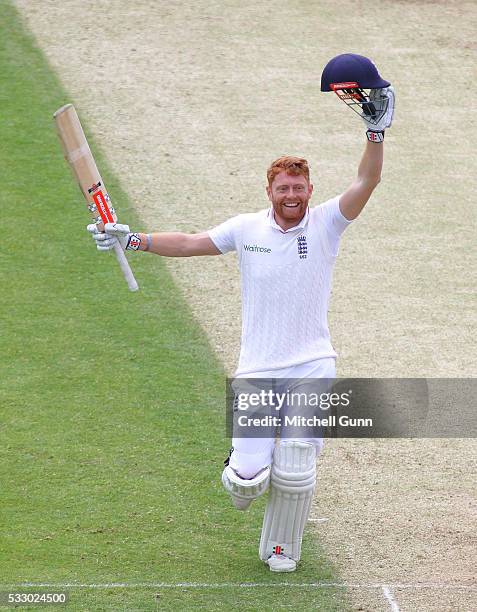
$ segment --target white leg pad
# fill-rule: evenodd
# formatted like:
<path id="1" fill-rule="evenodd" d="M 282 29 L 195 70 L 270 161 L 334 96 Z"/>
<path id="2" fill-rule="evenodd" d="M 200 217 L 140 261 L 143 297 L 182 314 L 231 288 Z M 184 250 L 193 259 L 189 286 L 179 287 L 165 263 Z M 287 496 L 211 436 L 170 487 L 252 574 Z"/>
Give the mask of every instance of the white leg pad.
<path id="1" fill-rule="evenodd" d="M 262 529 L 259 553 L 261 559 L 265 561 L 272 555 L 285 555 L 296 561 L 300 559 L 303 532 L 307 521 L 316 484 L 316 450 L 314 444 L 298 441 L 284 441 L 280 442 L 275 450 L 271 473 L 271 490 L 265 513 Z"/>
<path id="2" fill-rule="evenodd" d="M 253 479 L 242 479 L 230 466 L 226 466 L 222 474 L 222 482 L 224 487 L 231 496 L 233 504 L 237 509 L 246 510 L 250 505 L 252 501 L 265 493 L 268 488 L 270 481 L 270 467 L 267 467 L 259 472 Z"/>

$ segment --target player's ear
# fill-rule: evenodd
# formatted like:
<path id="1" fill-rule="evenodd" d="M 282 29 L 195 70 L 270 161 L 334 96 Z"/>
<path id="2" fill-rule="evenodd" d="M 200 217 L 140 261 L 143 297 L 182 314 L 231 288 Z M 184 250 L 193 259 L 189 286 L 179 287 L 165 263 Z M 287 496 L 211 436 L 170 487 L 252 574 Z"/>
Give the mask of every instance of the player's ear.
<path id="1" fill-rule="evenodd" d="M 270 186 L 267 185 L 266 189 L 267 195 L 270 201 L 271 199 L 272 201 L 272 197 L 271 190 Z"/>
<path id="2" fill-rule="evenodd" d="M 314 185 L 310 183 L 309 186 L 309 196 L 311 196 L 313 192 L 314 186 Z"/>

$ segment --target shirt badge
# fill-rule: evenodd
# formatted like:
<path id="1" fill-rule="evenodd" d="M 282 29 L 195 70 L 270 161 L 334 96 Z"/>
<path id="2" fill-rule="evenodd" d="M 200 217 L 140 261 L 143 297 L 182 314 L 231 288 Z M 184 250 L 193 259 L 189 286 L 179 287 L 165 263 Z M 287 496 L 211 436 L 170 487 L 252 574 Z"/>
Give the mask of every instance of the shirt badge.
<path id="1" fill-rule="evenodd" d="M 307 257 L 307 247 L 306 236 L 301 236 L 297 237 L 297 241 L 298 253 L 300 259 L 306 259 Z"/>

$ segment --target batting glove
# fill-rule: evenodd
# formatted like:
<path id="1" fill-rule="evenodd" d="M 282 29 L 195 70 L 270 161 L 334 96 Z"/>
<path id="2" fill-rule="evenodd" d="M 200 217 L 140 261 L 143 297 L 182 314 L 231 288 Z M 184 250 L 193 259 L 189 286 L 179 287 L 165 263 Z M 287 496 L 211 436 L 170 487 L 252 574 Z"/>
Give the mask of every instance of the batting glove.
<path id="1" fill-rule="evenodd" d="M 391 86 L 378 89 L 371 89 L 369 94 L 370 104 L 364 104 L 362 118 L 366 126 L 367 130 L 375 133 L 382 132 L 387 128 L 391 127 L 394 115 L 395 97 L 394 88 Z M 370 109 L 374 106 L 375 112 L 371 114 Z"/>
<path id="2" fill-rule="evenodd" d="M 101 251 L 107 251 L 114 248 L 115 244 L 119 242 L 124 250 L 137 250 L 140 243 L 137 233 L 131 233 L 128 225 L 116 223 L 107 223 L 105 226 L 105 232 L 99 232 L 96 224 L 88 224 L 87 229 L 91 234 L 96 243 L 97 249 Z"/>

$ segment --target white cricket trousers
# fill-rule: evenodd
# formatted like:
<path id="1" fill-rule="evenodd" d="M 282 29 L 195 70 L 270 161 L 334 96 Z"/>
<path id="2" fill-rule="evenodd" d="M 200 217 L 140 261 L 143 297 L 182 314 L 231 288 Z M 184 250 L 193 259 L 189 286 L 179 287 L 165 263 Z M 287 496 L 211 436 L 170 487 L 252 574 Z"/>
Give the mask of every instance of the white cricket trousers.
<path id="1" fill-rule="evenodd" d="M 263 469 L 271 464 L 276 440 L 272 437 L 266 438 L 256 438 L 234 437 L 232 441 L 233 450 L 230 457 L 229 465 L 244 479 L 251 479 Z M 257 378 L 270 379 L 274 378 L 301 379 L 307 378 L 324 379 L 334 379 L 336 375 L 336 361 L 334 357 L 315 360 L 287 368 L 249 373 L 236 377 L 246 379 Z M 313 443 L 316 448 L 317 458 L 323 448 L 323 438 L 300 438 L 300 440 Z M 285 440 L 294 438 L 281 438 Z"/>

